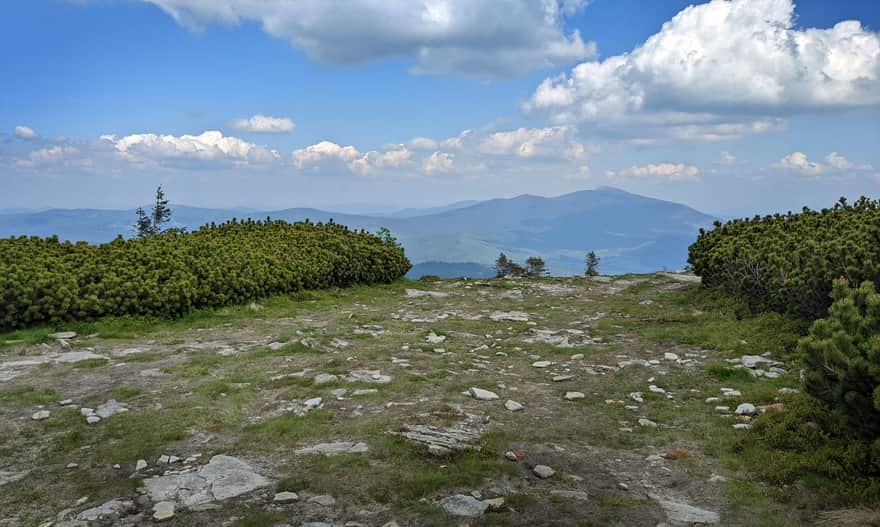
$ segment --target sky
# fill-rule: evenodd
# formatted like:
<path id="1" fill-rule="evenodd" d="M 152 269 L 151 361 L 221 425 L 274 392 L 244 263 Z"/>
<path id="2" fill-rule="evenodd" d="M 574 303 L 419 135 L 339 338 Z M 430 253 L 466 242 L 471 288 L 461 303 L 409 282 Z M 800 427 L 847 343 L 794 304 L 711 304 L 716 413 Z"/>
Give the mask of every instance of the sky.
<path id="1" fill-rule="evenodd" d="M 174 202 L 207 207 L 249 207 L 266 210 L 302 206 L 364 212 L 529 194 L 548 196 L 605 186 L 679 202 L 713 214 L 732 216 L 830 206 L 841 196 L 880 198 L 880 6 L 876 0 L 713 0 L 706 2 L 617 0 L 155 0 L 18 0 L 5 3 L 0 23 L 0 208 L 128 208 L 149 202 L 158 184 Z"/>

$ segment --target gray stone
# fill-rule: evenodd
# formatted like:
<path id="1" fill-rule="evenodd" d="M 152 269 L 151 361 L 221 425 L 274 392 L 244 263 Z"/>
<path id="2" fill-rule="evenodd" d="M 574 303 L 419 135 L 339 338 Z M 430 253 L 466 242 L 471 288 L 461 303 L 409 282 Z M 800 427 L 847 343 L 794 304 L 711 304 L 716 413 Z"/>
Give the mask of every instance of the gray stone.
<path id="1" fill-rule="evenodd" d="M 580 500 L 584 501 L 588 500 L 588 494 L 583 491 L 561 490 L 551 490 L 549 495 L 563 498 Z"/>
<path id="2" fill-rule="evenodd" d="M 525 322 L 529 321 L 529 314 L 524 312 L 516 311 L 504 312 L 496 311 L 489 315 L 489 318 L 494 321 L 502 321 Z"/>
<path id="3" fill-rule="evenodd" d="M 541 479 L 546 479 L 551 477 L 555 474 L 555 470 L 548 466 L 544 465 L 538 465 L 533 468 L 533 472 Z"/>
<path id="4" fill-rule="evenodd" d="M 314 376 L 314 384 L 319 385 L 331 383 L 338 381 L 338 376 L 331 374 L 322 373 Z"/>
<path id="5" fill-rule="evenodd" d="M 505 402 L 505 408 L 510 411 L 514 412 L 518 411 L 521 411 L 524 407 L 521 403 L 511 400 L 509 400 Z"/>
<path id="6" fill-rule="evenodd" d="M 666 513 L 668 520 L 674 524 L 681 524 L 685 525 L 698 524 L 717 524 L 721 521 L 718 513 L 698 508 L 682 502 L 665 499 L 657 499 L 659 505 L 663 508 Z"/>
<path id="7" fill-rule="evenodd" d="M 322 404 L 322 398 L 318 397 L 316 398 L 309 399 L 304 402 L 305 407 L 308 409 L 314 409 L 320 407 Z"/>
<path id="8" fill-rule="evenodd" d="M 638 424 L 643 427 L 648 427 L 655 428 L 658 426 L 657 423 L 645 418 L 641 418 L 638 420 Z"/>
<path id="9" fill-rule="evenodd" d="M 748 416 L 755 415 L 757 411 L 756 407 L 750 403 L 743 403 L 738 405 L 735 411 L 735 415 L 744 415 Z"/>
<path id="10" fill-rule="evenodd" d="M 427 445 L 430 451 L 431 447 L 439 447 L 447 451 L 452 450 L 479 450 L 480 448 L 469 443 L 476 440 L 478 436 L 476 432 L 459 428 L 442 428 L 426 425 L 404 425 L 401 431 L 391 433 L 405 438 L 414 441 Z M 436 452 L 445 454 L 449 452 L 435 449 Z"/>
<path id="11" fill-rule="evenodd" d="M 334 497 L 329 495 L 318 495 L 312 497 L 308 500 L 310 503 L 314 503 L 323 506 L 327 507 L 331 507 L 335 505 L 336 501 Z"/>
<path id="12" fill-rule="evenodd" d="M 480 400 L 495 400 L 499 398 L 499 396 L 493 392 L 479 388 L 471 387 L 468 391 L 469 395 L 474 398 Z"/>
<path id="13" fill-rule="evenodd" d="M 330 455 L 360 453 L 364 453 L 368 452 L 369 448 L 367 444 L 362 442 L 336 442 L 332 443 L 325 443 L 319 444 L 309 447 L 302 448 L 295 451 L 296 454 L 303 455 L 319 454 Z"/>
<path id="14" fill-rule="evenodd" d="M 110 417 L 118 413 L 127 412 L 129 404 L 123 403 L 118 403 L 116 400 L 112 399 L 100 405 L 95 409 L 95 414 L 102 419 Z"/>
<path id="15" fill-rule="evenodd" d="M 123 515 L 128 511 L 133 509 L 133 503 L 130 501 L 125 501 L 118 499 L 113 499 L 101 505 L 84 511 L 77 515 L 77 520 L 94 522 L 99 520 L 104 521 L 111 521 L 118 518 Z"/>
<path id="16" fill-rule="evenodd" d="M 242 495 L 270 485 L 271 481 L 259 474 L 247 463 L 237 458 L 218 454 L 196 472 L 153 477 L 144 480 L 144 487 L 153 501 L 174 501 L 186 508 L 215 501 L 220 501 Z"/>
<path id="17" fill-rule="evenodd" d="M 407 297 L 415 298 L 422 297 L 429 297 L 440 298 L 447 297 L 450 295 L 448 293 L 437 291 L 422 290 L 412 289 L 405 289 L 405 293 Z"/>
<path id="18" fill-rule="evenodd" d="M 483 515 L 488 508 L 487 504 L 471 496 L 458 494 L 444 498 L 439 503 L 440 507 L 448 514 L 453 516 L 470 517 L 478 517 Z"/>
<path id="19" fill-rule="evenodd" d="M 345 379 L 349 382 L 360 382 L 382 384 L 389 384 L 392 380 L 392 376 L 382 374 L 380 370 L 355 370 L 350 372 L 349 376 Z"/>
<path id="20" fill-rule="evenodd" d="M 46 410 L 42 410 L 37 412 L 36 412 L 30 417 L 34 420 L 44 420 L 49 418 L 50 416 L 50 411 Z"/>
<path id="21" fill-rule="evenodd" d="M 532 366 L 536 368 L 546 368 L 554 364 L 550 361 L 543 360 L 541 361 L 537 361 L 532 363 Z"/>
<path id="22" fill-rule="evenodd" d="M 175 503 L 170 501 L 162 501 L 154 504 L 153 511 L 154 511 L 152 516 L 154 520 L 159 522 L 168 520 L 174 517 L 175 513 Z"/>
<path id="23" fill-rule="evenodd" d="M 63 332 L 58 332 L 47 335 L 51 338 L 58 340 L 67 340 L 75 338 L 77 335 L 77 333 L 73 331 L 61 331 Z"/>
<path id="24" fill-rule="evenodd" d="M 75 363 L 87 360 L 100 359 L 108 360 L 106 356 L 96 354 L 89 351 L 78 351 L 72 352 L 64 353 L 53 359 L 57 363 Z"/>
<path id="25" fill-rule="evenodd" d="M 272 500 L 276 503 L 284 504 L 293 502 L 298 501 L 299 497 L 296 493 L 287 491 L 277 493 Z"/>
<path id="26" fill-rule="evenodd" d="M 585 398 L 585 394 L 581 392 L 571 391 L 565 393 L 564 398 L 566 400 L 576 400 L 583 399 Z"/>

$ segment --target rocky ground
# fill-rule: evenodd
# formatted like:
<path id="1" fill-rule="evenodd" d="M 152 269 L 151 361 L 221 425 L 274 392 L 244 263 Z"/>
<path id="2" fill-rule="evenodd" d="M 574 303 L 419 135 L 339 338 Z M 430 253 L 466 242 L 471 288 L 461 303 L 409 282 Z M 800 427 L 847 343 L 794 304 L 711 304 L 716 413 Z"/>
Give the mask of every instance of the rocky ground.
<path id="1" fill-rule="evenodd" d="M 270 299 L 259 304 L 204 313 L 173 323 L 112 321 L 76 326 L 69 333 L 8 335 L 0 354 L 0 526 L 178 525 L 182 526 L 633 525 L 798 525 L 803 515 L 768 499 L 727 446 L 746 433 L 753 415 L 781 409 L 785 393 L 798 384 L 776 349 L 762 349 L 735 320 L 701 312 L 681 302 L 682 294 L 699 287 L 689 275 L 659 274 L 617 278 L 411 282 Z"/>

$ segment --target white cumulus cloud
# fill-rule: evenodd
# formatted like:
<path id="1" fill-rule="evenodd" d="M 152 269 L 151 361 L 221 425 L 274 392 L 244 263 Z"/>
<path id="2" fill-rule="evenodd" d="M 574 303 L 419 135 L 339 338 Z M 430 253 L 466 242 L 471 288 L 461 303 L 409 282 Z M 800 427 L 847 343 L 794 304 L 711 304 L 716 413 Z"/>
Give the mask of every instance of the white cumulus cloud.
<path id="1" fill-rule="evenodd" d="M 292 159 L 293 163 L 296 167 L 301 169 L 310 166 L 315 166 L 326 160 L 340 160 L 346 162 L 350 162 L 360 157 L 361 153 L 353 146 L 342 146 L 330 141 L 322 141 L 316 144 L 300 149 L 294 150 L 292 154 Z"/>
<path id="2" fill-rule="evenodd" d="M 622 177 L 627 177 L 642 178 L 653 177 L 673 181 L 693 181 L 698 179 L 699 171 L 697 167 L 680 163 L 676 164 L 670 163 L 661 163 L 659 164 L 650 164 L 643 166 L 634 166 L 624 170 L 618 171 L 608 171 L 607 176 L 611 178 Z"/>
<path id="3" fill-rule="evenodd" d="M 428 173 L 441 172 L 447 172 L 453 169 L 454 165 L 454 155 L 449 153 L 439 151 L 435 151 L 423 160 L 422 165 L 423 170 Z"/>
<path id="4" fill-rule="evenodd" d="M 574 139 L 575 129 L 565 126 L 533 129 L 525 128 L 503 132 L 497 132 L 487 136 L 480 142 L 480 152 L 497 155 L 514 155 L 525 158 L 540 156 L 558 156 L 570 159 L 584 159 L 587 154 L 586 147 Z"/>
<path id="5" fill-rule="evenodd" d="M 249 118 L 237 119 L 230 124 L 232 128 L 239 131 L 255 133 L 284 133 L 293 131 L 295 127 L 295 123 L 290 118 L 284 117 L 274 117 L 261 114 L 257 114 Z"/>
<path id="6" fill-rule="evenodd" d="M 857 20 L 843 21 L 828 29 L 797 29 L 793 0 L 713 0 L 708 3 L 687 7 L 663 25 L 662 29 L 631 52 L 579 64 L 568 73 L 544 80 L 523 107 L 528 111 L 544 113 L 555 123 L 597 122 L 602 123 L 690 122 L 694 127 L 678 130 L 681 135 L 699 138 L 707 121 L 734 124 L 743 128 L 715 131 L 714 136 L 734 136 L 773 129 L 779 123 L 769 118 L 750 118 L 746 116 L 785 115 L 814 110 L 880 106 L 880 35 L 863 27 Z M 731 115 L 734 110 L 756 124 L 745 124 Z"/>
<path id="7" fill-rule="evenodd" d="M 14 132 L 17 137 L 24 139 L 33 139 L 38 137 L 37 132 L 32 128 L 27 126 L 21 125 L 15 126 Z"/>
<path id="8" fill-rule="evenodd" d="M 415 58 L 414 73 L 508 76 L 520 74 L 533 69 L 560 66 L 595 56 L 595 44 L 583 41 L 578 31 L 565 31 L 565 19 L 586 5 L 582 0 L 351 0 L 341 3 L 323 0 L 143 0 L 158 6 L 181 24 L 195 29 L 215 22 L 230 25 L 257 21 L 264 31 L 273 36 L 285 39 L 308 56 L 321 61 L 339 64 L 363 62 L 391 56 L 406 56 Z"/>
<path id="9" fill-rule="evenodd" d="M 805 153 L 799 151 L 795 151 L 783 158 L 772 166 L 777 168 L 795 171 L 805 175 L 813 176 L 824 173 L 831 172 L 856 171 L 868 171 L 873 170 L 873 166 L 869 164 L 856 164 L 836 152 L 832 152 L 825 157 L 826 164 L 810 161 Z"/>
<path id="10" fill-rule="evenodd" d="M 113 146 L 119 155 L 132 161 L 141 162 L 161 162 L 171 160 L 214 161 L 230 161 L 238 163 L 266 163 L 278 158 L 278 152 L 235 137 L 225 136 L 219 131 L 206 131 L 199 135 L 159 135 L 152 133 L 130 135 L 118 138 L 114 135 L 101 136 L 102 141 Z"/>
<path id="11" fill-rule="evenodd" d="M 50 147 L 32 151 L 27 159 L 20 159 L 16 161 L 16 166 L 24 168 L 51 167 L 84 168 L 88 168 L 92 166 L 92 161 L 81 152 L 78 148 L 67 145 L 57 145 Z"/>

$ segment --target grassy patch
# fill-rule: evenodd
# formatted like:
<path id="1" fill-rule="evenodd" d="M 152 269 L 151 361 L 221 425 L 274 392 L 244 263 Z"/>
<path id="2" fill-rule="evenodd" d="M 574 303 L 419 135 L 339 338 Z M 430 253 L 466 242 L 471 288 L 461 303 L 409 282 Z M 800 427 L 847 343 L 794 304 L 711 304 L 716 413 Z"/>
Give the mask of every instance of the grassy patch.
<path id="1" fill-rule="evenodd" d="M 315 410 L 298 417 L 295 413 L 286 413 L 282 415 L 245 428 L 245 433 L 253 440 L 265 440 L 267 444 L 279 441 L 287 443 L 296 443 L 302 439 L 322 434 L 327 424 L 333 421 L 333 414 L 324 410 Z"/>
<path id="2" fill-rule="evenodd" d="M 142 393 L 142 390 L 139 388 L 131 386 L 118 386 L 109 390 L 108 394 L 111 398 L 122 401 L 128 400 L 138 396 Z"/>
<path id="3" fill-rule="evenodd" d="M 77 369 L 89 369 L 101 367 L 106 365 L 109 363 L 109 359 L 100 358 L 93 359 L 84 360 L 74 363 L 73 367 Z"/>
<path id="4" fill-rule="evenodd" d="M 25 386 L 0 391 L 0 404 L 7 406 L 24 406 L 43 405 L 59 401 L 58 393 L 51 389 Z"/>

